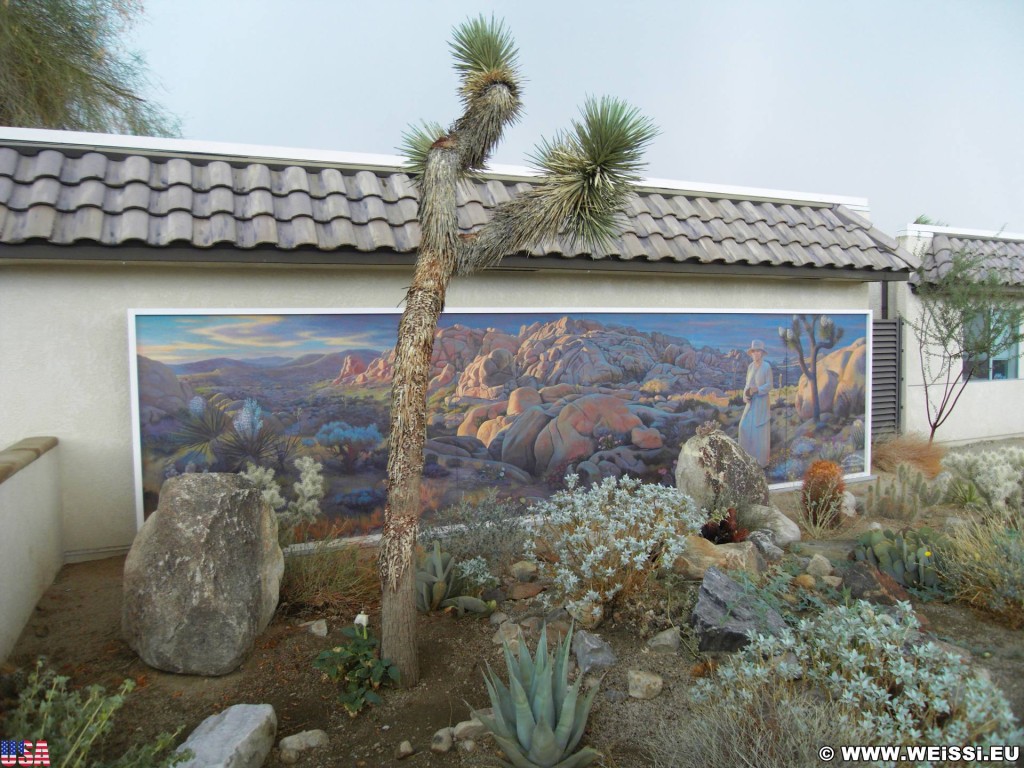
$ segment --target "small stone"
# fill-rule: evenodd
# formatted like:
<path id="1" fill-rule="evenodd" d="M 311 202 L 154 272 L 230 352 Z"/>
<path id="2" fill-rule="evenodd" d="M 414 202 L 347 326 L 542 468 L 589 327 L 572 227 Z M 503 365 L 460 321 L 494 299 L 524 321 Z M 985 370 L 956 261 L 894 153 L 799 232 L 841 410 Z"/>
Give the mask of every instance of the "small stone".
<path id="1" fill-rule="evenodd" d="M 842 577 L 833 575 L 822 576 L 822 582 L 834 589 L 838 589 L 842 586 L 843 582 Z"/>
<path id="2" fill-rule="evenodd" d="M 482 715 L 487 716 L 493 713 L 491 709 L 474 711 L 474 715 L 471 719 L 459 722 L 452 730 L 454 738 L 459 741 L 480 739 L 489 732 L 482 722 L 475 716 L 478 713 Z"/>
<path id="3" fill-rule="evenodd" d="M 647 646 L 652 653 L 659 654 L 670 655 L 677 652 L 681 643 L 681 637 L 678 629 L 673 627 L 661 632 L 655 635 L 647 641 Z"/>
<path id="4" fill-rule="evenodd" d="M 822 577 L 832 573 L 833 568 L 829 560 L 820 554 L 814 554 L 811 558 L 806 568 L 806 573 L 816 577 Z"/>
<path id="5" fill-rule="evenodd" d="M 492 642 L 496 645 L 501 645 L 505 642 L 517 641 L 520 631 L 520 626 L 511 621 L 506 621 L 499 626 L 499 628 L 492 638 Z"/>
<path id="6" fill-rule="evenodd" d="M 325 731 L 318 729 L 304 731 L 282 738 L 279 743 L 279 748 L 283 750 L 288 750 L 299 751 L 321 747 L 328 745 L 329 741 L 328 735 Z"/>
<path id="7" fill-rule="evenodd" d="M 476 742 L 472 739 L 468 739 L 458 743 L 462 751 L 466 753 L 472 753 L 476 748 Z"/>
<path id="8" fill-rule="evenodd" d="M 575 632 L 572 642 L 572 651 L 575 656 L 581 674 L 586 674 L 590 671 L 602 668 L 609 668 L 615 664 L 617 659 L 609 644 L 595 634 L 582 630 Z"/>
<path id="9" fill-rule="evenodd" d="M 630 669 L 627 673 L 629 696 L 637 699 L 648 700 L 655 698 L 661 693 L 663 686 L 663 681 L 662 677 L 656 674 L 636 669 Z"/>
<path id="10" fill-rule="evenodd" d="M 524 632 L 533 635 L 537 635 L 544 624 L 543 618 L 536 616 L 530 616 L 519 622 L 519 626 L 523 628 Z"/>
<path id="11" fill-rule="evenodd" d="M 523 560 L 512 565 L 511 572 L 518 582 L 530 582 L 536 579 L 538 572 L 538 566 L 534 562 Z"/>
<path id="12" fill-rule="evenodd" d="M 299 759 L 299 755 L 298 751 L 290 749 L 281 749 L 279 753 L 279 761 L 284 764 L 291 765 L 297 763 Z"/>
<path id="13" fill-rule="evenodd" d="M 849 491 L 844 491 L 841 512 L 845 517 L 852 518 L 857 516 L 857 500 L 853 493 Z"/>
<path id="14" fill-rule="evenodd" d="M 811 590 L 815 588 L 816 584 L 814 576 L 806 573 L 796 576 L 793 580 L 793 584 L 804 589 Z"/>
<path id="15" fill-rule="evenodd" d="M 882 530 L 883 528 L 882 524 L 876 521 L 869 524 L 868 530 Z"/>
<path id="16" fill-rule="evenodd" d="M 276 713 L 271 705 L 237 704 L 205 719 L 175 751 L 180 752 L 191 750 L 194 757 L 180 764 L 185 768 L 199 768 L 216 765 L 262 766 L 274 745 L 277 725 Z"/>
<path id="17" fill-rule="evenodd" d="M 326 637 L 328 633 L 327 621 L 323 619 L 319 619 L 310 624 L 309 631 L 314 635 L 318 637 Z"/>
<path id="18" fill-rule="evenodd" d="M 453 742 L 453 729 L 450 727 L 446 727 L 439 730 L 432 736 L 430 748 L 432 752 L 440 754 L 446 753 L 451 749 Z"/>
<path id="19" fill-rule="evenodd" d="M 398 761 L 409 757 L 415 753 L 410 741 L 406 740 L 400 743 L 396 749 L 395 753 L 395 757 Z"/>
<path id="20" fill-rule="evenodd" d="M 509 599 L 514 600 L 524 600 L 534 597 L 546 589 L 546 586 L 537 582 L 518 582 L 510 587 L 509 595 Z"/>
<path id="21" fill-rule="evenodd" d="M 489 619 L 489 623 L 496 626 L 508 621 L 509 617 L 505 613 L 497 611 L 490 615 Z"/>
<path id="22" fill-rule="evenodd" d="M 570 622 L 566 621 L 555 621 L 553 622 L 549 620 L 546 627 L 547 640 L 550 648 L 557 643 L 561 643 L 563 639 L 567 636 L 571 628 Z"/>
<path id="23" fill-rule="evenodd" d="M 776 546 L 784 547 L 800 540 L 801 536 L 799 527 L 796 523 L 775 507 L 759 505 L 751 505 L 751 517 L 764 519 L 766 527 L 773 532 Z"/>
<path id="24" fill-rule="evenodd" d="M 774 534 L 769 530 L 765 529 L 755 531 L 748 536 L 748 540 L 752 542 L 768 563 L 780 561 L 784 555 L 784 551 L 774 544 Z"/>

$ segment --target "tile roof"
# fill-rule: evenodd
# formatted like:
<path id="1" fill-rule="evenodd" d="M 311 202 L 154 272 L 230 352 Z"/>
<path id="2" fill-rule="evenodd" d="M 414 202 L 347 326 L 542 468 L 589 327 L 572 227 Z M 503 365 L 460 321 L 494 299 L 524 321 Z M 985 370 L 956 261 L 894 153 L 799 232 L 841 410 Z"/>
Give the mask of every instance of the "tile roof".
<path id="1" fill-rule="evenodd" d="M 337 165 L 256 159 L 251 156 L 197 157 L 193 155 L 13 142 L 0 140 L 0 247 L 27 244 L 123 246 L 299 250 L 412 254 L 418 246 L 417 189 L 398 167 Z M 897 242 L 841 203 L 729 193 L 717 187 L 710 192 L 641 187 L 629 207 L 621 236 L 609 247 L 592 253 L 557 239 L 539 244 L 529 255 L 570 259 L 715 264 L 734 266 L 832 268 L 874 273 L 861 279 L 904 278 L 911 268 Z M 486 222 L 491 208 L 530 187 L 531 177 L 488 176 L 459 184 L 458 221 L 462 232 L 472 231 Z"/>
<path id="2" fill-rule="evenodd" d="M 964 253 L 976 255 L 984 268 L 995 271 L 1003 284 L 1013 287 L 1024 287 L 1024 239 L 997 235 L 987 236 L 937 232 L 932 235 L 930 244 L 922 255 L 923 280 L 930 283 L 948 273 L 954 254 Z M 911 280 L 916 284 L 919 280 L 916 274 Z"/>

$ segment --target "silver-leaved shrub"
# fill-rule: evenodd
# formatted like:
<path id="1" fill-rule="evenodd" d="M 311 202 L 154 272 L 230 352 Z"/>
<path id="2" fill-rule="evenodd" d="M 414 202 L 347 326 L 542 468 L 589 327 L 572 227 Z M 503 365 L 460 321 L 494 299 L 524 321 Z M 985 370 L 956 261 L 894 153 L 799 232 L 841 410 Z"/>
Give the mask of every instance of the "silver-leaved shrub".
<path id="1" fill-rule="evenodd" d="M 698 532 L 705 518 L 692 499 L 680 491 L 657 484 L 646 484 L 632 478 L 608 478 L 588 488 L 580 488 L 576 475 L 567 475 L 565 489 L 532 506 L 527 524 L 530 535 L 527 545 L 528 555 L 536 561 L 542 575 L 552 579 L 555 587 L 566 600 L 566 608 L 585 626 L 597 626 L 614 603 L 641 588 L 662 563 L 671 564 L 685 549 L 685 536 Z"/>
<path id="2" fill-rule="evenodd" d="M 943 460 L 943 466 L 952 473 L 955 481 L 971 484 L 981 497 L 984 507 L 997 512 L 1008 511 L 1021 512 L 1024 508 L 1024 448 L 1011 446 L 995 450 L 976 452 L 950 452 Z"/>
<path id="3" fill-rule="evenodd" d="M 882 609 L 862 600 L 847 606 L 837 606 L 806 620 L 774 637 L 756 635 L 748 646 L 719 667 L 715 677 L 699 681 L 696 693 L 705 705 L 739 708 L 769 690 L 774 698 L 800 699 L 810 692 L 837 706 L 834 719 L 850 743 L 871 745 L 1020 744 L 1024 737 L 1002 692 L 974 670 L 958 655 L 923 639 L 909 603 L 900 603 L 893 609 Z"/>

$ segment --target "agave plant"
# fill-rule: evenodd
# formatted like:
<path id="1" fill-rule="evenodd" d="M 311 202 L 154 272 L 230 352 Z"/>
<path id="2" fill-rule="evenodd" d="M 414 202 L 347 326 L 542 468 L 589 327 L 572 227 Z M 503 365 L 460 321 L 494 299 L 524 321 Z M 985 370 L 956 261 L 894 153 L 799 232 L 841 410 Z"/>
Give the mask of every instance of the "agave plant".
<path id="1" fill-rule="evenodd" d="M 494 601 L 486 602 L 474 596 L 462 594 L 463 582 L 457 572 L 455 559 L 449 554 L 441 551 L 439 542 L 435 540 L 433 550 L 416 574 L 415 579 L 417 608 L 424 613 L 439 609 L 454 610 L 461 616 L 467 612 L 490 614 L 497 605 Z"/>
<path id="2" fill-rule="evenodd" d="M 492 733 L 507 759 L 503 764 L 515 768 L 577 768 L 588 765 L 600 758 L 600 753 L 589 747 L 573 753 L 582 736 L 597 689 L 597 685 L 581 696 L 580 691 L 583 675 L 579 676 L 571 687 L 568 683 L 568 661 L 572 632 L 571 628 L 552 657 L 548 655 L 546 629 L 542 629 L 535 657 L 531 657 L 520 630 L 518 660 L 513 654 L 507 641 L 502 644 L 510 682 L 508 688 L 488 665 L 485 680 L 493 711 L 490 716 L 477 712 L 473 713 Z"/>

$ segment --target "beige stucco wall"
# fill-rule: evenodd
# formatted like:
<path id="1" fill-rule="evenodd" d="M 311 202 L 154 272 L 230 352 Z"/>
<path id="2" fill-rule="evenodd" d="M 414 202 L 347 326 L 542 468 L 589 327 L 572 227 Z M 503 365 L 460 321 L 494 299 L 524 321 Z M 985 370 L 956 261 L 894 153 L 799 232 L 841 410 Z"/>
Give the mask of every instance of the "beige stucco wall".
<path id="1" fill-rule="evenodd" d="M 0 529 L 4 534 L 0 539 L 0 617 L 0 662 L 4 661 L 12 649 L 41 596 L 53 581 L 62 564 L 62 547 L 58 449 L 49 449 L 23 466 L 20 461 L 14 474 L 0 478 Z M 11 451 L 4 451 L 0 456 L 0 469 L 9 464 L 5 459 L 11 457 Z M 36 451 L 20 450 L 24 443 L 13 447 L 16 453 L 35 455 Z"/>
<path id="2" fill-rule="evenodd" d="M 100 555 L 129 545 L 135 533 L 127 310 L 150 308 L 187 309 L 280 308 L 398 308 L 412 273 L 407 268 L 289 268 L 246 265 L 210 267 L 86 263 L 69 265 L 0 265 L 0 368 L 0 441 L 13 442 L 28 434 L 52 434 L 60 438 L 65 549 L 70 559 Z M 815 310 L 866 309 L 867 286 L 855 282 L 793 279 L 751 279 L 547 270 L 540 272 L 493 272 L 456 280 L 449 293 L 448 308 L 595 308 Z"/>

